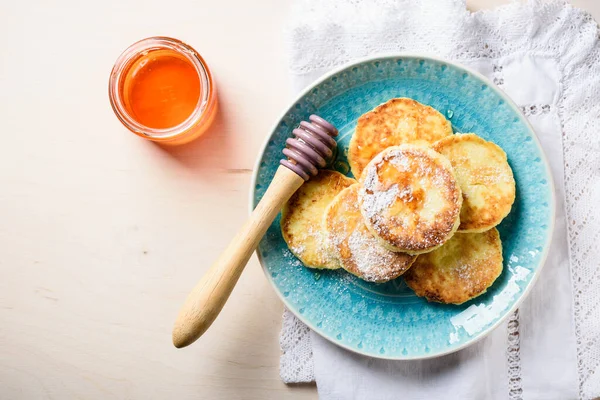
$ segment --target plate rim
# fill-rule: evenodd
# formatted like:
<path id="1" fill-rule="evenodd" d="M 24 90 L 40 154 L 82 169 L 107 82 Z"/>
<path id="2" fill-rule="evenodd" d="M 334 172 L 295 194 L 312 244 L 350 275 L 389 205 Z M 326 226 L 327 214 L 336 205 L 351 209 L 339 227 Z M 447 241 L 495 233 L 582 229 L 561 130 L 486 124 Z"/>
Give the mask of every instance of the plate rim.
<path id="1" fill-rule="evenodd" d="M 534 275 L 522 294 L 504 315 L 490 326 L 471 339 L 454 348 L 431 354 L 411 356 L 398 356 L 375 354 L 337 342 L 333 338 L 328 336 L 295 309 L 277 288 L 257 248 L 255 252 L 265 276 L 273 289 L 285 306 L 300 320 L 324 339 L 338 346 L 354 353 L 373 358 L 399 361 L 432 359 L 454 353 L 478 342 L 486 337 L 507 319 L 522 303 L 528 296 L 538 279 L 546 263 L 555 228 L 556 210 L 556 197 L 554 179 L 547 157 L 535 130 L 514 101 L 490 80 L 480 73 L 462 64 L 442 58 L 423 54 L 404 52 L 386 53 L 360 58 L 337 67 L 324 74 L 305 87 L 299 94 L 294 97 L 289 106 L 285 107 L 263 141 L 254 164 L 249 190 L 248 213 L 251 214 L 254 209 L 253 203 L 259 168 L 262 157 L 273 134 L 291 108 L 313 89 L 331 77 L 345 70 L 364 64 L 380 60 L 397 59 L 412 59 L 427 60 L 447 64 L 471 74 L 483 81 L 501 97 L 516 113 L 532 134 L 534 141 L 539 149 L 547 176 L 551 195 L 550 203 L 551 219 L 549 223 L 549 240 L 545 245 L 537 268 Z"/>

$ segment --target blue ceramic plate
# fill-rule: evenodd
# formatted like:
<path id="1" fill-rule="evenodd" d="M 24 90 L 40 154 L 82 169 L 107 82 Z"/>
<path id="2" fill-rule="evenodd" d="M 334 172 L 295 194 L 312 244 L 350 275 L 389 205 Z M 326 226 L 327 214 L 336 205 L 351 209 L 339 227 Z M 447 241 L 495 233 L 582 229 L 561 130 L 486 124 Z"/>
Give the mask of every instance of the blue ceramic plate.
<path id="1" fill-rule="evenodd" d="M 346 153 L 359 116 L 393 97 L 409 97 L 435 108 L 450 120 L 455 132 L 473 132 L 501 146 L 507 154 L 517 185 L 516 200 L 511 212 L 498 228 L 503 242 L 504 272 L 485 294 L 459 306 L 430 303 L 414 294 L 405 284 L 402 278 L 383 284 L 367 283 L 343 271 L 322 271 L 305 268 L 288 250 L 280 232 L 279 217 L 272 225 L 259 245 L 258 254 L 266 275 L 287 307 L 308 326 L 327 339 L 350 350 L 374 357 L 392 359 L 420 359 L 438 356 L 458 350 L 482 338 L 503 321 L 517 306 L 531 288 L 544 263 L 553 230 L 555 200 L 551 175 L 544 154 L 531 127 L 510 99 L 480 74 L 447 61 L 424 57 L 404 55 L 371 59 L 351 64 L 324 77 L 305 91 L 283 115 L 268 139 L 255 169 L 251 204 L 256 205 L 270 182 L 281 159 L 285 140 L 299 123 L 315 113 L 336 125 L 340 132 L 338 138 L 339 152 L 333 168 L 345 174 L 350 174 Z"/>

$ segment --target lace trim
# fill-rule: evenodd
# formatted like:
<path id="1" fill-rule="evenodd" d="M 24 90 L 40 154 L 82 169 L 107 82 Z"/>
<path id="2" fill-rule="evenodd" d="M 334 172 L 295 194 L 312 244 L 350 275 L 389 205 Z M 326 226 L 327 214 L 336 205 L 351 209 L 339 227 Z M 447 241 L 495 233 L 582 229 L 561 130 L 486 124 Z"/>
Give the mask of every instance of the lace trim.
<path id="1" fill-rule="evenodd" d="M 517 309 L 511 316 L 508 322 L 507 328 L 508 332 L 508 346 L 507 351 L 509 387 L 509 400 L 523 400 L 523 395 L 521 372 L 520 345 L 519 320 L 519 310 Z"/>
<path id="2" fill-rule="evenodd" d="M 502 73 L 503 69 L 502 65 L 496 64 L 494 62 L 493 67 L 493 83 L 500 87 L 504 86 L 504 79 Z"/>
<path id="3" fill-rule="evenodd" d="M 600 114 L 600 82 L 597 78 L 600 74 L 600 32 L 596 22 L 587 12 L 569 7 L 569 14 L 557 20 L 578 33 L 572 40 L 582 40 L 581 45 L 589 51 L 571 56 L 563 55 L 563 93 L 559 96 L 558 110 L 563 136 L 565 199 L 573 297 L 574 324 L 577 349 L 577 364 L 579 383 L 579 398 L 584 399 L 598 399 L 600 395 L 600 346 L 598 342 L 600 331 L 600 275 L 598 265 L 600 249 L 597 245 L 600 234 L 598 227 L 599 214 L 596 209 L 600 195 L 600 122 L 598 118 Z M 563 41 L 561 50 L 566 53 L 572 43 Z"/>
<path id="4" fill-rule="evenodd" d="M 310 329 L 292 314 L 289 310 L 285 309 L 283 316 L 283 324 L 280 336 L 280 346 L 282 353 L 280 360 L 280 377 L 284 383 L 300 383 L 311 382 L 315 380 L 314 371 L 314 365 L 311 340 L 310 339 Z"/>
<path id="5" fill-rule="evenodd" d="M 521 106 L 520 108 L 522 113 L 527 117 L 532 116 L 543 114 L 548 114 L 552 110 L 552 106 L 549 104 L 531 104 L 529 105 Z"/>

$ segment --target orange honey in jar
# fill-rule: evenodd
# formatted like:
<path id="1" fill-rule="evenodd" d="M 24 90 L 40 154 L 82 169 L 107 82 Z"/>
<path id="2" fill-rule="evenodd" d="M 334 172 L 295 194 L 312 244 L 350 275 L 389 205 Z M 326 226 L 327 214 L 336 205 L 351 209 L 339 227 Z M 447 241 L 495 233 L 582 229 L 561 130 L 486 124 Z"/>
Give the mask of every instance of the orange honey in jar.
<path id="1" fill-rule="evenodd" d="M 116 115 L 129 130 L 149 140 L 168 145 L 184 144 L 202 135 L 213 121 L 217 110 L 216 92 L 211 74 L 205 62 L 194 49 L 180 41 L 166 37 L 152 37 L 135 43 L 123 52 L 113 67 L 109 83 L 109 95 L 112 107 Z"/>

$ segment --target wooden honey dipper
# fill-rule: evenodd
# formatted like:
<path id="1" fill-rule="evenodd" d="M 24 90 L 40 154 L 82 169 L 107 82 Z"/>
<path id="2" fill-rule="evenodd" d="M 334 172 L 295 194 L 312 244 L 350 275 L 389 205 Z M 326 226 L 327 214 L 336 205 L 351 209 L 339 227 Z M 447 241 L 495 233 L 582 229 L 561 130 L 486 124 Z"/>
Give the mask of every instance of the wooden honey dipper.
<path id="1" fill-rule="evenodd" d="M 180 348 L 189 345 L 199 338 L 210 326 L 223 307 L 253 252 L 284 204 L 306 180 L 318 173 L 318 168 L 324 168 L 337 145 L 333 137 L 337 136 L 338 131 L 332 124 L 315 115 L 310 115 L 309 122 L 303 121 L 293 132 L 295 138 L 288 138 L 283 153 L 287 158 L 280 161 L 280 165 L 264 195 L 248 219 L 221 255 L 190 293 L 180 311 L 175 323 L 172 336 L 174 346 Z"/>

